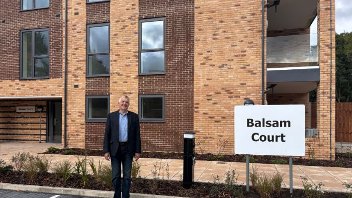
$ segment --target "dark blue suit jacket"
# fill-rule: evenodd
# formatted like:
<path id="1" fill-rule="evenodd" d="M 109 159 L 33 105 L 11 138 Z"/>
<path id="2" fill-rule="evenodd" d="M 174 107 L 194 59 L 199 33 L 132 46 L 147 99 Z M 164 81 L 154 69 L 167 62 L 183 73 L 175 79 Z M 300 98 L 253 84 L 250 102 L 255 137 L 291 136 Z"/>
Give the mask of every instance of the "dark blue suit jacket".
<path id="1" fill-rule="evenodd" d="M 120 113 L 117 111 L 108 114 L 106 124 L 105 130 L 103 150 L 105 154 L 106 153 L 109 152 L 111 156 L 116 156 L 119 145 L 119 119 Z M 141 153 L 141 145 L 140 130 L 139 117 L 136 113 L 128 111 L 127 115 L 128 119 L 128 151 L 133 157 L 135 153 Z"/>

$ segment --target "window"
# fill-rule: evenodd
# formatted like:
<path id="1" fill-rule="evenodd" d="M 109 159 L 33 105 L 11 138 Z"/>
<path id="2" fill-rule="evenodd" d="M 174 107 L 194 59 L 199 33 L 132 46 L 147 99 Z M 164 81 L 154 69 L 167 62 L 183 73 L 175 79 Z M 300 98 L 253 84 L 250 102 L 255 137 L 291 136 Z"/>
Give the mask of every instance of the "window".
<path id="1" fill-rule="evenodd" d="M 86 103 L 86 115 L 87 121 L 92 121 L 97 122 L 102 121 L 100 122 L 105 122 L 108 114 L 110 110 L 109 109 L 109 97 L 107 96 L 87 96 Z"/>
<path id="2" fill-rule="evenodd" d="M 144 96 L 140 96 L 139 101 L 140 106 L 139 104 L 140 119 L 144 121 L 163 121 L 164 119 L 164 96 L 158 95 L 142 95 Z"/>
<path id="3" fill-rule="evenodd" d="M 140 51 L 139 57 L 140 65 L 140 74 L 163 74 L 165 71 L 165 42 L 164 44 L 165 20 L 163 19 L 152 19 L 154 20 L 147 19 L 149 20 L 144 20 L 140 22 L 140 47 L 139 45 Z"/>
<path id="4" fill-rule="evenodd" d="M 21 36 L 21 74 L 21 78 L 38 78 L 49 77 L 49 35 L 48 30 L 36 30 L 22 31 Z"/>
<path id="5" fill-rule="evenodd" d="M 91 3 L 100 2 L 111 1 L 109 0 L 87 0 L 87 3 Z"/>
<path id="6" fill-rule="evenodd" d="M 110 49 L 109 42 L 110 44 L 109 33 L 109 25 L 105 24 L 101 24 L 97 25 L 92 25 L 88 26 L 88 31 L 87 40 L 88 44 L 87 49 L 87 75 L 90 76 L 105 76 L 109 74 L 110 63 L 110 59 L 109 55 Z"/>
<path id="7" fill-rule="evenodd" d="M 49 0 L 22 0 L 21 3 L 21 9 L 24 10 L 31 10 L 35 9 L 48 8 L 49 6 Z"/>

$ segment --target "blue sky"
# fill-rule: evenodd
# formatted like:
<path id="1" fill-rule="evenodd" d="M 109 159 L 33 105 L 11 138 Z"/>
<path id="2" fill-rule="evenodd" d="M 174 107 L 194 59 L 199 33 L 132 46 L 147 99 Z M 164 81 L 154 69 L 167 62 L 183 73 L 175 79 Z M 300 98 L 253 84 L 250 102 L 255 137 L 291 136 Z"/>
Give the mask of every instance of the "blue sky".
<path id="1" fill-rule="evenodd" d="M 336 32 L 339 33 L 348 32 L 352 32 L 352 0 L 335 0 L 336 6 L 335 4 L 336 16 Z"/>

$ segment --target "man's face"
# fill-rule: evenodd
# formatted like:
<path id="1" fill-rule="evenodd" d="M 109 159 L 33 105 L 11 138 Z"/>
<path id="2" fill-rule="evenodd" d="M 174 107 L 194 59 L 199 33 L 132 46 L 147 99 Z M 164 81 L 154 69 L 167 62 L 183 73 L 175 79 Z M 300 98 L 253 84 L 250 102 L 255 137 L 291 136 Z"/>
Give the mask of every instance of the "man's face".
<path id="1" fill-rule="evenodd" d="M 122 111 L 127 111 L 129 106 L 129 100 L 128 99 L 123 97 L 124 98 L 120 98 L 119 103 L 119 109 Z"/>

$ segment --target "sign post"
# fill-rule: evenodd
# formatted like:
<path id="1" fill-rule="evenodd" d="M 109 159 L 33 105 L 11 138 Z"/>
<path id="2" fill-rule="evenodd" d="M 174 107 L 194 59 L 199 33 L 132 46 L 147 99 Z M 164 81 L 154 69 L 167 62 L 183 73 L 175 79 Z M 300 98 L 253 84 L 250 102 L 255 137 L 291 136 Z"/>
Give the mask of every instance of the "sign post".
<path id="1" fill-rule="evenodd" d="M 235 152 L 237 154 L 246 154 L 246 170 L 249 169 L 249 160 L 248 155 L 267 155 L 290 156 L 290 193 L 292 193 L 292 185 L 293 181 L 292 168 L 292 156 L 305 156 L 305 109 L 304 105 L 252 105 L 248 106 L 235 106 Z M 249 191 L 249 179 L 246 178 L 246 190 Z M 249 175 L 249 170 L 247 170 L 246 177 Z"/>

